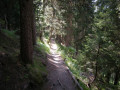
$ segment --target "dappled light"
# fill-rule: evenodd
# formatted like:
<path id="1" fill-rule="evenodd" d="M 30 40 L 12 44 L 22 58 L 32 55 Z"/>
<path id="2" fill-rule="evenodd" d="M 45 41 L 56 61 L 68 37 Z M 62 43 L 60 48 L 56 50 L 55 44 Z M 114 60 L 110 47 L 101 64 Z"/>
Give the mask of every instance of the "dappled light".
<path id="1" fill-rule="evenodd" d="M 52 54 L 55 54 L 58 48 L 56 44 L 55 43 L 51 43 L 53 44 L 50 44 L 50 48 L 52 48 L 50 50 Z"/>
<path id="2" fill-rule="evenodd" d="M 0 0 L 0 90 L 120 90 L 120 0 Z"/>

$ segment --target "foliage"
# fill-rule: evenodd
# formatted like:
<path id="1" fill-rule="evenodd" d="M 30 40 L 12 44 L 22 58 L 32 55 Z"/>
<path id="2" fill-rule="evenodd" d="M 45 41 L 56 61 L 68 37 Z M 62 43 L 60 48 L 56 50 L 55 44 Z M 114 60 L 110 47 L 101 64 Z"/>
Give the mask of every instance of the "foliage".
<path id="1" fill-rule="evenodd" d="M 14 31 L 12 32 L 8 30 L 2 30 L 2 32 L 0 32 L 0 39 L 1 37 L 0 42 L 0 52 L 2 52 L 6 54 L 9 54 L 14 56 L 15 54 L 15 56 L 19 54 L 20 50 L 19 49 L 19 42 L 18 44 L 19 40 L 18 41 L 19 36 L 16 35 Z M 11 53 L 11 51 L 12 51 L 12 52 Z"/>
<path id="2" fill-rule="evenodd" d="M 120 49 L 118 45 L 119 41 L 120 40 L 118 34 L 115 32 L 118 32 L 119 29 L 118 28 L 119 26 L 117 20 L 119 19 L 117 15 L 117 11 L 115 12 L 117 5 L 117 1 L 113 0 L 111 0 L 111 2 L 108 1 L 98 0 L 96 4 L 97 9 L 95 13 L 94 11 L 94 21 L 92 29 L 90 29 L 88 33 L 85 37 L 81 47 L 82 47 L 79 51 L 78 57 L 80 57 L 76 59 L 81 62 L 79 64 L 81 67 L 82 71 L 91 72 L 93 72 L 97 80 L 96 79 L 97 87 L 99 88 L 108 88 L 114 89 L 115 85 L 115 81 L 116 82 L 118 83 L 119 79 L 119 77 L 117 76 L 119 73 L 119 68 L 120 62 L 118 61 L 119 59 L 119 51 Z M 104 85 L 102 84 L 100 87 L 101 81 L 105 84 Z M 113 85 L 113 87 L 111 87 L 107 84 Z M 114 35 L 116 35 L 117 39 L 116 40 Z M 117 41 L 117 42 L 114 41 L 118 40 Z M 115 15 L 117 16 L 112 16 Z M 117 69 L 117 73 L 116 71 Z M 118 81 L 116 81 L 117 79 Z M 105 87 L 103 86 L 105 85 Z"/>
<path id="3" fill-rule="evenodd" d="M 34 63 L 31 65 L 29 65 L 27 66 L 29 70 L 30 77 L 33 81 L 38 83 L 39 84 L 43 83 L 45 81 L 45 77 L 47 74 L 47 72 L 45 66 L 44 67 L 40 60 L 42 58 L 36 57 L 34 59 Z"/>
<path id="4" fill-rule="evenodd" d="M 13 31 L 6 30 L 2 30 L 3 33 L 10 38 L 16 40 L 14 39 L 19 39 L 19 37 L 20 36 L 16 35 L 17 30 L 11 30 Z"/>
<path id="5" fill-rule="evenodd" d="M 35 46 L 35 50 L 41 52 L 45 54 L 48 53 L 50 53 L 50 49 L 45 45 L 47 44 L 45 44 L 38 39 L 37 41 L 37 45 Z"/>

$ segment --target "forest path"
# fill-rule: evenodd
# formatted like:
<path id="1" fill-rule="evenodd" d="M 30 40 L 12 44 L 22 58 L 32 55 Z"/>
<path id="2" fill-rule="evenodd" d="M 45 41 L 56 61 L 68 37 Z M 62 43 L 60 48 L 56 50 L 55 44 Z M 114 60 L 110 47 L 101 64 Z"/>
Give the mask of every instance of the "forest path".
<path id="1" fill-rule="evenodd" d="M 43 90 L 77 90 L 76 86 L 69 72 L 68 73 L 68 68 L 65 64 L 63 59 L 61 57 L 57 52 L 57 47 L 54 40 L 51 40 L 50 48 L 51 46 L 50 52 L 51 52 L 48 56 L 47 66 L 48 74 L 47 79 L 48 77 L 48 82 L 45 83 L 42 89 Z"/>

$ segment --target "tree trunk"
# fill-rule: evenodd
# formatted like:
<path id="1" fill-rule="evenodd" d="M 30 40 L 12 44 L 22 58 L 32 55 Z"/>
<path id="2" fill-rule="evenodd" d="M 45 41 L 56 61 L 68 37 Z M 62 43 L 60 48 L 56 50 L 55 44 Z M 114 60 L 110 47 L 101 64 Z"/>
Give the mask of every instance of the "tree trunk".
<path id="1" fill-rule="evenodd" d="M 5 20 L 5 28 L 7 31 L 8 27 L 7 15 L 4 16 Z"/>
<path id="2" fill-rule="evenodd" d="M 111 73 L 109 71 L 106 76 L 106 82 L 109 83 L 111 75 Z"/>
<path id="3" fill-rule="evenodd" d="M 69 12 L 67 16 L 68 16 L 67 21 L 68 24 L 67 31 L 66 39 L 65 40 L 66 46 L 71 46 L 72 45 L 73 37 L 74 39 L 73 35 L 73 31 L 72 27 L 73 29 L 72 25 L 73 27 L 72 23 L 73 15 L 71 10 L 72 8 L 72 1 L 69 1 L 69 5 L 67 6 L 69 6 L 69 10 L 67 11 Z"/>
<path id="4" fill-rule="evenodd" d="M 96 62 L 95 71 L 95 79 L 93 80 L 96 80 L 98 75 L 98 61 L 97 60 L 99 56 L 100 50 L 100 44 L 99 42 L 98 49 L 96 58 Z"/>
<path id="5" fill-rule="evenodd" d="M 68 17 L 69 17 L 68 20 L 68 24 L 67 35 L 66 40 L 67 38 L 66 43 L 67 41 L 66 46 L 71 46 L 72 45 L 73 37 L 72 22 L 72 18 L 73 18 L 72 12 Z"/>
<path id="6" fill-rule="evenodd" d="M 61 35 L 56 35 L 56 39 L 61 45 L 62 42 Z"/>
<path id="7" fill-rule="evenodd" d="M 75 45 L 76 49 L 75 47 L 76 51 L 76 55 L 77 57 L 78 53 L 79 50 L 77 42 L 75 42 Z"/>
<path id="8" fill-rule="evenodd" d="M 32 59 L 33 49 L 32 31 L 33 24 L 32 21 L 33 21 L 32 18 L 32 12 L 33 14 L 32 8 L 33 4 L 33 0 L 19 0 L 20 2 L 20 22 L 21 36 L 21 42 L 20 40 L 21 46 L 20 52 L 21 54 L 21 58 L 25 64 L 30 63 L 32 63 Z"/>
<path id="9" fill-rule="evenodd" d="M 116 70 L 115 74 L 114 85 L 118 85 L 119 79 L 119 70 Z"/>
<path id="10" fill-rule="evenodd" d="M 0 33 L 1 31 L 1 23 L 0 25 Z"/>
<path id="11" fill-rule="evenodd" d="M 36 30 L 35 17 L 35 11 L 34 13 L 35 9 L 33 8 L 32 19 L 33 20 L 32 23 L 32 35 L 33 41 L 33 45 L 36 45 Z M 30 6 L 32 7 L 34 6 Z"/>
<path id="12" fill-rule="evenodd" d="M 95 72 L 95 81 L 97 79 L 98 73 L 97 61 L 96 60 Z"/>

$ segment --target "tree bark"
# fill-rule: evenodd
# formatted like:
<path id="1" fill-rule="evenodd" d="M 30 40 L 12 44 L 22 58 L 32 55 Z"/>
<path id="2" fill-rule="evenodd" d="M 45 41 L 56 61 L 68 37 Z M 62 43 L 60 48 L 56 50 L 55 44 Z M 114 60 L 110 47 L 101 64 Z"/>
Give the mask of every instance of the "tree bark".
<path id="1" fill-rule="evenodd" d="M 35 9 L 33 8 L 32 11 L 33 9 L 32 17 L 32 21 L 33 19 L 32 24 L 32 35 L 33 41 L 33 45 L 36 45 L 36 30 L 35 17 L 35 11 L 34 13 Z M 32 7 L 34 6 L 30 6 Z"/>
<path id="2" fill-rule="evenodd" d="M 111 75 L 111 73 L 109 71 L 106 76 L 106 82 L 109 83 Z"/>
<path id="3" fill-rule="evenodd" d="M 119 70 L 116 70 L 115 74 L 114 85 L 118 85 L 119 81 Z"/>
<path id="4" fill-rule="evenodd" d="M 96 62 L 95 71 L 95 79 L 93 80 L 96 80 L 98 75 L 98 61 L 97 60 L 99 56 L 100 50 L 100 44 L 99 42 L 98 49 L 96 58 Z"/>
<path id="5" fill-rule="evenodd" d="M 21 53 L 21 58 L 25 64 L 30 63 L 32 63 L 33 46 L 32 33 L 32 29 L 33 25 L 32 20 L 33 22 L 32 17 L 32 12 L 33 14 L 32 8 L 33 4 L 33 0 L 19 0 L 20 4 L 20 22 L 21 36 L 20 45 L 21 43 L 20 55 Z"/>
<path id="6" fill-rule="evenodd" d="M 68 12 L 67 18 L 67 22 L 68 26 L 67 29 L 67 34 L 65 40 L 66 46 L 71 46 L 72 45 L 73 37 L 74 39 L 73 35 L 73 31 L 72 27 L 73 29 L 72 25 L 73 27 L 72 23 L 73 15 L 71 9 L 72 11 L 72 1 L 69 1 L 68 8 L 69 6 L 68 10 L 69 14 Z"/>
<path id="7" fill-rule="evenodd" d="M 8 26 L 7 15 L 4 16 L 5 20 L 5 29 L 8 30 Z"/>

